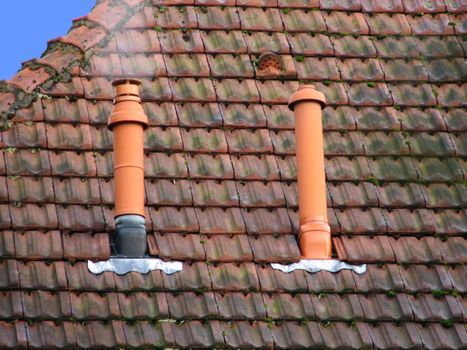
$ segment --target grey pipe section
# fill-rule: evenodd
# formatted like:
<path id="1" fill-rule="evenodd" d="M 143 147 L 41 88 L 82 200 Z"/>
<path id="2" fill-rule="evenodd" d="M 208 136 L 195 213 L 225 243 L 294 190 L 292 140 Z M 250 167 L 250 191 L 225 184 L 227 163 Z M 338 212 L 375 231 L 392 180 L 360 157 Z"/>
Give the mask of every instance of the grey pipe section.
<path id="1" fill-rule="evenodd" d="M 124 215 L 118 216 L 115 220 L 116 234 L 115 245 L 115 249 L 118 255 L 129 257 L 141 257 L 145 255 L 147 246 L 146 242 L 146 238 L 145 217 L 138 215 L 132 215 Z"/>

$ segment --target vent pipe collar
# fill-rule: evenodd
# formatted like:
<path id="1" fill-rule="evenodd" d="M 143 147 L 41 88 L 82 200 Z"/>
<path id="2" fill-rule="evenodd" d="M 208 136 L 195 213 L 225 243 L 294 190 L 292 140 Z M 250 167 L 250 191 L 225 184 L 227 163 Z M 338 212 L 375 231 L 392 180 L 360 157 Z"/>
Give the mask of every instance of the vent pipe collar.
<path id="1" fill-rule="evenodd" d="M 292 94 L 289 99 L 288 106 L 291 111 L 294 111 L 296 104 L 300 102 L 305 102 L 307 101 L 312 102 L 319 103 L 323 110 L 326 106 L 326 100 L 324 94 L 316 90 L 314 85 L 301 85 L 297 90 L 297 91 Z"/>
<path id="2" fill-rule="evenodd" d="M 146 238 L 145 217 L 138 215 L 123 215 L 115 218 L 115 228 L 116 232 L 115 243 L 115 249 L 120 255 L 129 257 L 142 256 L 146 251 Z"/>

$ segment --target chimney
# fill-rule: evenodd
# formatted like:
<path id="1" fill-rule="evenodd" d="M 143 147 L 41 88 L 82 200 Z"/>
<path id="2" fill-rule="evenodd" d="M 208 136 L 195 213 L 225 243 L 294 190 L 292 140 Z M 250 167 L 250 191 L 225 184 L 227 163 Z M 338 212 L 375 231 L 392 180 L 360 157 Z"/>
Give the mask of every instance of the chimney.
<path id="1" fill-rule="evenodd" d="M 322 108 L 326 106 L 325 96 L 311 85 L 303 85 L 294 93 L 290 97 L 288 106 L 290 110 L 294 111 L 295 119 L 295 125 L 298 189 L 300 226 L 299 241 L 302 257 L 306 259 L 331 259 L 331 236 L 327 216 L 326 189 L 324 163 L 324 154 L 322 120 Z"/>
<path id="2" fill-rule="evenodd" d="M 148 126 L 148 120 L 141 105 L 141 100 L 139 96 L 139 81 L 132 79 L 121 79 L 113 82 L 116 92 L 113 109 L 107 126 L 114 134 L 114 159 L 115 203 L 114 215 L 116 228 L 115 249 L 118 255 L 130 257 L 141 257 L 146 253 L 146 238 L 144 200 L 144 131 Z"/>

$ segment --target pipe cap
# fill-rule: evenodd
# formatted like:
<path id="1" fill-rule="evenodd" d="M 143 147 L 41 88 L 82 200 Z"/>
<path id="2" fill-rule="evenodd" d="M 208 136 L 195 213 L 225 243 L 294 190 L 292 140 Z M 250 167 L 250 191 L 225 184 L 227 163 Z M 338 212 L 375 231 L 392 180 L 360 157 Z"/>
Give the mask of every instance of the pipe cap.
<path id="1" fill-rule="evenodd" d="M 141 124 L 145 130 L 148 126 L 148 119 L 141 105 L 141 99 L 139 93 L 139 87 L 142 83 L 138 80 L 134 79 L 118 79 L 112 82 L 112 84 L 115 88 L 115 97 L 113 102 L 114 104 L 111 115 L 108 121 L 107 128 L 111 131 L 116 124 L 128 122 Z"/>
<path id="2" fill-rule="evenodd" d="M 315 89 L 314 85 L 301 85 L 290 97 L 288 104 L 289 110 L 293 111 L 297 103 L 305 101 L 309 101 L 316 102 L 320 104 L 322 108 L 326 107 L 326 101 L 325 97 L 323 93 Z"/>

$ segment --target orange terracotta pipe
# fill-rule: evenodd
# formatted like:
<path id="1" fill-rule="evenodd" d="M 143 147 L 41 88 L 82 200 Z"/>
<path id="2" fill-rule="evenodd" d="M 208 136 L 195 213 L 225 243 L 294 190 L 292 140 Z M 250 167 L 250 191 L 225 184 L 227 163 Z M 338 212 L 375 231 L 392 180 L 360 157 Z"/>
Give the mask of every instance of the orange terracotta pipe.
<path id="1" fill-rule="evenodd" d="M 144 223 L 145 212 L 144 206 L 144 131 L 148 126 L 148 120 L 141 105 L 141 100 L 139 96 L 139 81 L 131 79 L 113 81 L 116 92 L 113 109 L 107 126 L 114 134 L 114 170 L 115 192 L 115 206 L 114 215 L 116 219 L 116 228 L 117 234 L 116 241 L 117 251 L 127 252 L 123 255 L 141 255 L 142 246 L 146 247 Z M 135 249 L 135 245 L 140 245 L 140 249 Z M 142 238 L 144 228 L 144 240 Z"/>
<path id="2" fill-rule="evenodd" d="M 331 235 L 327 217 L 326 188 L 324 162 L 324 150 L 322 120 L 322 108 L 326 106 L 325 96 L 311 85 L 303 85 L 296 92 L 292 94 L 289 100 L 289 109 L 294 110 L 295 121 L 296 152 L 300 226 L 299 241 L 302 257 L 306 259 L 331 259 Z"/>

